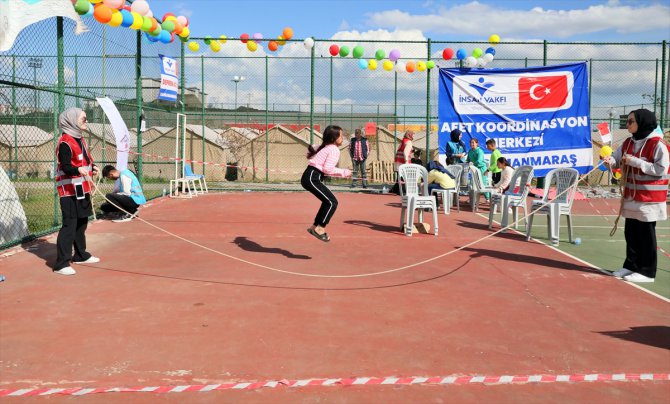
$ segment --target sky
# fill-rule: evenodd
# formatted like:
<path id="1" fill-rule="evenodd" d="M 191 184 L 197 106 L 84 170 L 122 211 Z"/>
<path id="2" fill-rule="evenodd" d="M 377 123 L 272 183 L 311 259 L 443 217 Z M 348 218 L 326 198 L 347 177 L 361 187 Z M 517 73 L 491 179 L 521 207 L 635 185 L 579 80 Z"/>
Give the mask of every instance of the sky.
<path id="1" fill-rule="evenodd" d="M 341 0 L 337 1 L 315 0 L 195 0 L 159 1 L 150 2 L 156 15 L 169 11 L 189 16 L 194 36 L 217 35 L 238 36 L 242 33 L 262 32 L 266 37 L 278 35 L 285 26 L 293 27 L 297 37 L 331 38 L 342 32 L 397 31 L 420 30 L 425 37 L 441 40 L 483 40 L 495 32 L 503 38 L 518 40 L 545 39 L 552 41 L 658 41 L 670 38 L 670 0 L 645 1 L 615 0 L 562 0 L 536 1 L 516 0 L 497 1 L 383 0 Z"/>

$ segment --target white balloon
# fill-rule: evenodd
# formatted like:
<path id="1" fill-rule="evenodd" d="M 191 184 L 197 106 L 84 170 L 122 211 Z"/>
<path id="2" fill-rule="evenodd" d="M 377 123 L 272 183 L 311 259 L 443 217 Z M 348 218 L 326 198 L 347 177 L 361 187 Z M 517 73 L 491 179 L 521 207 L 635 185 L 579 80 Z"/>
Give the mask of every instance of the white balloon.
<path id="1" fill-rule="evenodd" d="M 486 65 L 486 61 L 482 58 L 479 58 L 478 57 L 476 66 L 479 68 L 481 68 L 485 66 Z"/>
<path id="2" fill-rule="evenodd" d="M 131 11 L 133 11 L 143 16 L 150 10 L 149 5 L 146 1 L 147 0 L 137 0 L 132 3 L 131 7 Z"/>
<path id="3" fill-rule="evenodd" d="M 153 16 L 153 14 L 151 10 L 149 10 L 145 15 L 145 17 L 150 18 L 154 17 Z"/>
<path id="4" fill-rule="evenodd" d="M 309 37 L 305 39 L 303 43 L 305 48 L 308 50 L 310 50 L 313 48 L 314 44 L 315 43 L 313 38 Z"/>
<path id="5" fill-rule="evenodd" d="M 404 62 L 400 62 L 400 61 L 396 63 L 395 68 L 396 72 L 400 73 L 405 72 L 406 72 L 406 65 Z"/>
<path id="6" fill-rule="evenodd" d="M 487 64 L 492 62 L 494 58 L 494 55 L 490 54 L 491 53 L 487 53 L 482 56 L 484 57 L 482 57 Z"/>
<path id="7" fill-rule="evenodd" d="M 468 56 L 468 57 L 464 59 L 464 66 L 468 68 L 476 67 L 477 61 L 473 56 Z"/>

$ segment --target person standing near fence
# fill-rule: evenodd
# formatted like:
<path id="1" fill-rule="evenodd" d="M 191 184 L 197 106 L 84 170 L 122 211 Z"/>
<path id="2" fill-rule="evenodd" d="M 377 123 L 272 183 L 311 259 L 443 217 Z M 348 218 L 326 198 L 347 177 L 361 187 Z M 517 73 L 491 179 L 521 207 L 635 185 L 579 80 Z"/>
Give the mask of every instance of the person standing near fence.
<path id="1" fill-rule="evenodd" d="M 55 179 L 60 201 L 60 205 L 62 216 L 62 225 L 57 238 L 57 260 L 53 268 L 54 273 L 65 275 L 73 275 L 77 272 L 71 267 L 71 263 L 78 264 L 89 264 L 96 263 L 101 260 L 86 251 L 86 242 L 85 233 L 88 222 L 88 217 L 93 215 L 91 197 L 93 185 L 90 175 L 96 176 L 98 172 L 81 133 L 87 129 L 87 120 L 86 113 L 78 108 L 71 108 L 60 114 L 59 119 L 60 130 L 62 134 L 57 144 L 57 170 Z"/>
<path id="2" fill-rule="evenodd" d="M 369 146 L 367 138 L 363 136 L 360 129 L 355 129 L 355 138 L 352 138 L 349 147 L 349 153 L 352 160 L 353 170 L 353 174 L 351 187 L 354 188 L 357 178 L 361 179 L 362 188 L 367 188 L 366 160 L 369 152 Z"/>
<path id="3" fill-rule="evenodd" d="M 395 168 L 396 182 L 392 188 L 390 192 L 400 194 L 400 179 L 398 174 L 398 170 L 401 164 L 410 164 L 413 153 L 412 151 L 413 147 L 413 142 L 414 132 L 408 129 L 405 133 L 400 146 L 397 151 L 395 157 Z"/>
<path id="4" fill-rule="evenodd" d="M 621 213 L 625 220 L 626 257 L 621 269 L 612 274 L 617 277 L 631 282 L 642 283 L 654 282 L 657 270 L 657 253 L 656 222 L 667 220 L 667 195 L 670 170 L 670 147 L 662 140 L 662 134 L 654 132 L 657 122 L 653 112 L 645 109 L 638 109 L 629 114 L 627 120 L 627 129 L 632 135 L 610 156 L 604 159 L 604 162 L 614 168 L 623 167 L 625 181 Z"/>
<path id="5" fill-rule="evenodd" d="M 348 177 L 352 174 L 350 170 L 336 167 L 340 157 L 339 147 L 343 141 L 342 128 L 334 125 L 330 125 L 324 130 L 322 144 L 316 149 L 311 145 L 309 146 L 307 156 L 309 163 L 301 178 L 301 184 L 303 188 L 311 193 L 321 201 L 321 206 L 317 213 L 312 226 L 306 230 L 315 237 L 324 242 L 329 242 L 330 238 L 325 230 L 336 210 L 338 205 L 338 201 L 330 190 L 323 184 L 324 176 L 331 176 Z"/>

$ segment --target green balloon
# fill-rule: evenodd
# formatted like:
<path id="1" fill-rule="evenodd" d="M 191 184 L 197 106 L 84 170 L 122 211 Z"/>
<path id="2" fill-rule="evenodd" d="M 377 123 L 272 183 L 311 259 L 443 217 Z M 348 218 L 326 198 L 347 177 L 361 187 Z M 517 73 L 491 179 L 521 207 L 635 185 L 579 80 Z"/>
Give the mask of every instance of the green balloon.
<path id="1" fill-rule="evenodd" d="M 472 56 L 476 58 L 478 58 L 482 56 L 483 54 L 483 50 L 480 48 L 475 48 L 472 53 Z"/>
<path id="2" fill-rule="evenodd" d="M 433 69 L 435 66 L 435 62 L 431 61 L 427 61 L 426 63 L 426 67 L 429 69 Z"/>
<path id="3" fill-rule="evenodd" d="M 350 51 L 349 47 L 345 46 L 342 46 L 340 49 L 339 54 L 341 57 L 345 57 L 349 55 Z"/>
<path id="4" fill-rule="evenodd" d="M 357 59 L 359 59 L 363 56 L 364 52 L 364 50 L 362 46 L 359 45 L 353 48 L 353 57 Z"/>
<path id="5" fill-rule="evenodd" d="M 211 41 L 211 36 L 207 35 L 209 36 L 205 36 L 204 41 L 205 44 L 210 45 Z"/>
<path id="6" fill-rule="evenodd" d="M 376 60 L 380 60 L 384 59 L 386 55 L 384 50 L 380 49 L 376 51 L 375 56 Z"/>
<path id="7" fill-rule="evenodd" d="M 149 32 L 152 26 L 152 22 L 150 18 L 144 18 L 141 28 L 142 31 Z"/>
<path id="8" fill-rule="evenodd" d="M 88 0 L 77 0 L 77 1 L 74 7 L 76 12 L 80 15 L 82 15 L 86 14 L 91 6 L 90 1 Z"/>
<path id="9" fill-rule="evenodd" d="M 167 31 L 171 33 L 172 32 L 174 31 L 175 27 L 175 26 L 174 22 L 170 20 L 167 20 L 162 23 L 162 29 Z"/>
<path id="10" fill-rule="evenodd" d="M 188 37 L 183 37 L 179 35 L 176 35 L 176 37 L 178 37 L 182 43 L 186 43 L 190 40 L 189 39 Z"/>
<path id="11" fill-rule="evenodd" d="M 149 32 L 149 36 L 150 35 L 155 37 L 159 35 L 163 29 L 162 29 L 161 25 L 157 25 L 157 28 L 153 31 Z"/>

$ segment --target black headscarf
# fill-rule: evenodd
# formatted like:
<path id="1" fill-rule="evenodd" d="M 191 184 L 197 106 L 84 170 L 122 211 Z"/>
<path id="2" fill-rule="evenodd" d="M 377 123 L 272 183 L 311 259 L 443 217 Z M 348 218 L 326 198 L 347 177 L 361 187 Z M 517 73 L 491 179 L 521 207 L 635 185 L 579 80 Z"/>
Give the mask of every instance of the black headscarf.
<path id="1" fill-rule="evenodd" d="M 632 111 L 634 115 L 638 126 L 638 131 L 632 134 L 634 139 L 638 140 L 646 138 L 649 134 L 653 132 L 657 126 L 657 120 L 655 115 L 653 112 L 646 109 L 640 109 Z"/>
<path id="2" fill-rule="evenodd" d="M 453 129 L 450 134 L 451 140 L 452 142 L 463 145 L 464 147 L 464 144 L 460 138 L 460 137 L 462 134 L 462 132 L 458 129 Z"/>

